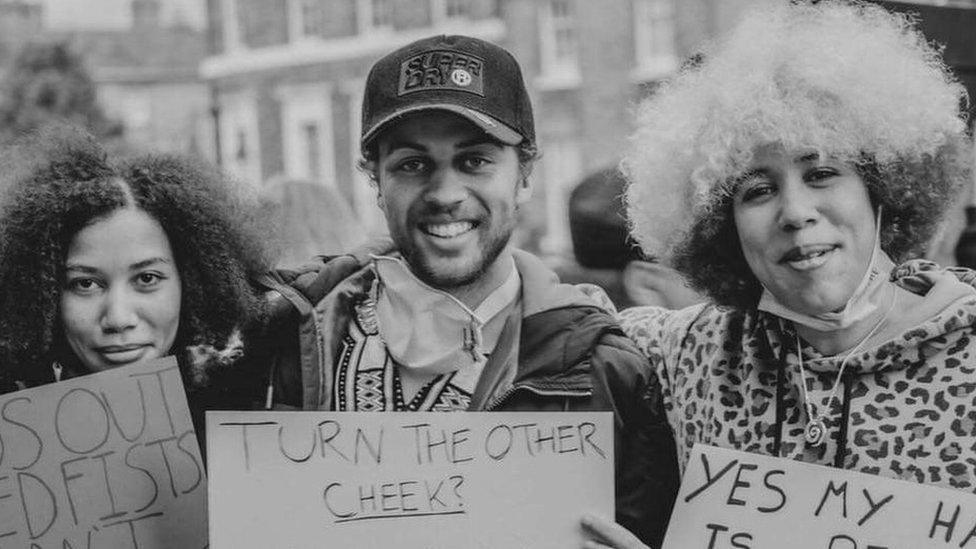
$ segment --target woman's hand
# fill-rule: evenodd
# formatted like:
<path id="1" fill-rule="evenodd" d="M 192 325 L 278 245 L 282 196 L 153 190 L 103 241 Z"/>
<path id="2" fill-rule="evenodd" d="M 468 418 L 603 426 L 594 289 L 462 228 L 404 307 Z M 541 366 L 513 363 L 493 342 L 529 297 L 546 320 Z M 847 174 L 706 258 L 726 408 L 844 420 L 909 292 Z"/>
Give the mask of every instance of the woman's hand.
<path id="1" fill-rule="evenodd" d="M 584 530 L 591 539 L 583 543 L 583 549 L 650 549 L 636 537 L 623 527 L 613 522 L 591 515 L 587 515 L 582 518 L 581 523 Z"/>

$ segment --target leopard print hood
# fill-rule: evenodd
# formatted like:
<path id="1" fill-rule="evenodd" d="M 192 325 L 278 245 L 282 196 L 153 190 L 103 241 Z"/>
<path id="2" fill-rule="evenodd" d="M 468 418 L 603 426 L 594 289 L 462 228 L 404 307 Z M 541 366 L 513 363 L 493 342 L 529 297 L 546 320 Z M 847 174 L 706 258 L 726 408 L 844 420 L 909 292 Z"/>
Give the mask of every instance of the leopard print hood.
<path id="1" fill-rule="evenodd" d="M 801 374 L 792 324 L 757 310 L 722 309 L 708 303 L 677 311 L 648 307 L 631 309 L 619 314 L 624 329 L 650 361 L 658 377 L 668 419 L 676 439 L 682 470 L 695 443 L 708 444 L 976 492 L 976 337 L 976 272 L 915 260 L 894 268 L 891 279 L 907 290 L 925 296 L 924 306 L 913 312 L 909 328 L 850 357 L 834 398 L 830 398 L 842 359 L 821 356 L 809 345 L 802 348 L 806 374 Z M 807 416 L 803 394 L 808 395 L 815 415 L 824 417 L 828 435 L 823 445 L 811 445 L 804 438 Z"/>

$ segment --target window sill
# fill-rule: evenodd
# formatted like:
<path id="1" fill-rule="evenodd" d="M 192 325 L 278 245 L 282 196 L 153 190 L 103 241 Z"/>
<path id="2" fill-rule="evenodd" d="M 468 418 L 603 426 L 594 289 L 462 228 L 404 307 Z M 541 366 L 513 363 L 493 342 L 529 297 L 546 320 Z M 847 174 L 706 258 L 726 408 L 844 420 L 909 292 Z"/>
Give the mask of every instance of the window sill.
<path id="1" fill-rule="evenodd" d="M 582 82 L 582 78 L 578 69 L 569 70 L 549 71 L 543 73 L 536 77 L 534 81 L 535 87 L 541 91 L 555 91 L 579 88 Z"/>
<path id="2" fill-rule="evenodd" d="M 654 60 L 652 62 L 640 65 L 634 68 L 630 73 L 630 78 L 633 83 L 644 83 L 663 79 L 672 75 L 677 71 L 677 59 L 668 57 Z"/>

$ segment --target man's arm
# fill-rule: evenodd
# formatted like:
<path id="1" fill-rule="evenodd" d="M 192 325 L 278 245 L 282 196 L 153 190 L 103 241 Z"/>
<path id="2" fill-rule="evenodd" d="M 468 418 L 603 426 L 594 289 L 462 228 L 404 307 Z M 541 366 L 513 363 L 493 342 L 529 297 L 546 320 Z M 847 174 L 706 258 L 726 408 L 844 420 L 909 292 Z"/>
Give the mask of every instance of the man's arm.
<path id="1" fill-rule="evenodd" d="M 659 547 L 666 531 L 671 512 L 680 484 L 679 468 L 674 438 L 666 417 L 661 388 L 646 359 L 626 337 L 618 333 L 607 333 L 593 356 L 594 375 L 603 378 L 617 417 L 616 434 L 616 521 L 652 547 Z"/>

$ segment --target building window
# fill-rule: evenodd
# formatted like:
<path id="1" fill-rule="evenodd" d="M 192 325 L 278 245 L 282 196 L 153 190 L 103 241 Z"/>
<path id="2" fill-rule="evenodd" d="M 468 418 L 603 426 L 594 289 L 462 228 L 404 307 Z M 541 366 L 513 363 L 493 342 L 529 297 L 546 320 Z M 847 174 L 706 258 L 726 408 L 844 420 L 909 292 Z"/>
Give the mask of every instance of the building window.
<path id="1" fill-rule="evenodd" d="M 560 81 L 568 85 L 575 85 L 579 81 L 578 41 L 574 0 L 549 0 L 541 6 L 540 21 L 540 44 L 542 79 Z M 545 83 L 542 87 L 549 87 Z"/>
<path id="2" fill-rule="evenodd" d="M 634 0 L 634 28 L 636 75 L 641 81 L 659 78 L 675 70 L 677 63 L 675 48 L 674 0 Z"/>
<path id="3" fill-rule="evenodd" d="M 256 103 L 253 93 L 247 92 L 238 92 L 220 96 L 220 131 L 222 136 L 220 156 L 227 172 L 247 183 L 256 186 L 261 183 L 260 147 Z"/>
<path id="4" fill-rule="evenodd" d="M 435 22 L 462 22 L 475 19 L 476 15 L 475 8 L 473 4 L 473 0 L 432 0 L 431 5 L 432 15 Z"/>
<path id="5" fill-rule="evenodd" d="M 281 104 L 282 126 L 282 147 L 285 175 L 291 178 L 312 181 L 330 186 L 335 184 L 332 113 L 330 87 L 325 84 L 300 84 L 298 85 L 282 85 L 276 89 L 275 94 Z"/>
<path id="6" fill-rule="evenodd" d="M 322 173 L 321 164 L 321 142 L 319 128 L 319 124 L 312 122 L 306 122 L 302 128 L 304 136 L 306 155 L 306 170 L 310 178 L 317 181 L 321 180 Z"/>
<path id="7" fill-rule="evenodd" d="M 233 147 L 234 152 L 233 159 L 236 164 L 245 164 L 248 159 L 248 154 L 247 135 L 244 129 L 238 127 L 235 136 L 235 143 Z"/>
<path id="8" fill-rule="evenodd" d="M 326 23 L 326 15 L 324 6 L 321 0 L 300 0 L 301 34 L 304 37 L 319 37 L 324 35 Z"/>
<path id="9" fill-rule="evenodd" d="M 371 26 L 374 28 L 389 28 L 393 26 L 393 7 L 392 0 L 370 0 L 371 8 Z"/>
<path id="10" fill-rule="evenodd" d="M 471 0 L 445 0 L 445 16 L 450 19 L 455 18 L 469 18 L 472 14 Z"/>
<path id="11" fill-rule="evenodd" d="M 571 248 L 568 215 L 569 196 L 573 186 L 582 177 L 581 154 L 581 147 L 577 138 L 555 136 L 547 139 L 543 157 L 540 161 L 545 213 L 545 233 L 539 246 L 543 253 L 558 255 Z"/>
<path id="12" fill-rule="evenodd" d="M 233 51 L 238 50 L 242 47 L 241 38 L 241 34 L 240 19 L 238 15 L 238 4 L 237 0 L 222 0 L 221 7 L 222 22 L 224 46 L 225 51 Z"/>
<path id="13" fill-rule="evenodd" d="M 347 137 L 349 145 L 348 150 L 350 164 L 353 168 L 350 180 L 352 205 L 360 224 L 372 233 L 382 232 L 385 222 L 381 211 L 377 205 L 377 193 L 375 184 L 368 179 L 367 175 L 357 167 L 361 157 L 359 143 L 361 131 L 361 117 L 357 115 L 361 112 L 365 84 L 365 80 L 352 80 L 344 83 L 342 90 L 347 102 L 347 121 L 349 132 Z"/>
<path id="14" fill-rule="evenodd" d="M 289 41 L 291 29 L 291 11 L 289 7 L 292 0 L 235 0 L 241 41 L 245 47 L 253 49 L 277 46 L 285 44 Z"/>
<path id="15" fill-rule="evenodd" d="M 289 0 L 289 37 L 291 42 L 326 40 L 353 36 L 361 31 L 358 27 L 361 16 L 358 11 L 362 8 L 361 0 Z"/>
<path id="16" fill-rule="evenodd" d="M 358 0 L 357 19 L 359 22 L 359 34 L 366 34 L 379 31 L 388 31 L 393 29 L 394 13 L 394 0 Z"/>
<path id="17" fill-rule="evenodd" d="M 128 130 L 137 131 L 146 130 L 151 126 L 152 120 L 152 103 L 150 95 L 146 92 L 135 89 L 133 89 L 124 97 L 122 118 L 125 126 Z"/>

